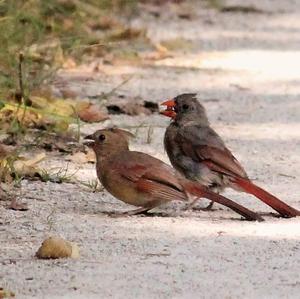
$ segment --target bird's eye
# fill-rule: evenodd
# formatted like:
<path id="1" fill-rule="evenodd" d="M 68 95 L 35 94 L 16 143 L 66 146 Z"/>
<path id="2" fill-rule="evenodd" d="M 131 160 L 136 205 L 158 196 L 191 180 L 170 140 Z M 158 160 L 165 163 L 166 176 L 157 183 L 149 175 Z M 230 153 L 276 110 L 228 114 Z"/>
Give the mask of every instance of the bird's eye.
<path id="1" fill-rule="evenodd" d="M 182 108 L 184 109 L 182 110 L 186 110 L 190 107 L 186 104 L 183 104 Z"/>
<path id="2" fill-rule="evenodd" d="M 106 137 L 104 136 L 106 135 L 101 134 L 99 137 L 100 142 L 101 141 L 104 141 Z"/>

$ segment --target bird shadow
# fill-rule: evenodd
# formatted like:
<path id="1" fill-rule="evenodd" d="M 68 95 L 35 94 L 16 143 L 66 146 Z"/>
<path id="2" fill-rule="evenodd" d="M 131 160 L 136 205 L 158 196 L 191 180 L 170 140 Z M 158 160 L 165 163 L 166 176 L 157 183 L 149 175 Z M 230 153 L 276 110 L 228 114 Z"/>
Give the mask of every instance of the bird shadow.
<path id="1" fill-rule="evenodd" d="M 166 212 L 144 212 L 137 214 L 132 215 L 128 214 L 125 212 L 101 212 L 101 214 L 108 216 L 112 218 L 116 218 L 131 217 L 160 217 L 171 218 L 175 216 Z"/>

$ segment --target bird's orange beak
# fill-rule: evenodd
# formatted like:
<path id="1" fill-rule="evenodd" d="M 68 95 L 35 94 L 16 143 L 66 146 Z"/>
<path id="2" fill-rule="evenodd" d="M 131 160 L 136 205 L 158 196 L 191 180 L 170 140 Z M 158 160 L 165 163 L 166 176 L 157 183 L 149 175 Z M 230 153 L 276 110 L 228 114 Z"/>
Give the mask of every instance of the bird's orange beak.
<path id="1" fill-rule="evenodd" d="M 176 117 L 176 111 L 175 113 L 174 108 L 176 104 L 174 100 L 172 99 L 170 100 L 168 100 L 160 104 L 163 106 L 167 106 L 166 110 L 162 111 L 160 111 L 160 115 L 161 114 L 165 116 L 169 117 L 173 119 Z"/>
<path id="2" fill-rule="evenodd" d="M 176 103 L 175 102 L 173 99 L 171 99 L 166 101 L 160 104 L 163 106 L 167 106 L 167 108 L 171 107 L 171 108 L 175 107 Z"/>

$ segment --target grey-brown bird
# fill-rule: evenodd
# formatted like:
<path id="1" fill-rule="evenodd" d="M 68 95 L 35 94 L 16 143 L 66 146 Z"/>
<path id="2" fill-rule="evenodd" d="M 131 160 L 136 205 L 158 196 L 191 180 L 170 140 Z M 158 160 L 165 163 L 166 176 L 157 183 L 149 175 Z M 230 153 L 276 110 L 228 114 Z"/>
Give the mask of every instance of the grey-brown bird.
<path id="1" fill-rule="evenodd" d="M 229 187 L 239 191 L 246 192 L 255 196 L 278 212 L 282 217 L 294 217 L 300 215 L 300 211 L 292 207 L 268 192 L 254 184 L 249 178 L 245 170 L 227 147 L 221 138 L 211 127 L 204 108 L 199 102 L 194 93 L 189 93 L 180 95 L 171 100 L 167 101 L 161 104 L 167 106 L 166 110 L 161 113 L 169 117 L 173 120 L 166 130 L 164 140 L 164 145 L 172 165 L 176 169 L 187 178 L 208 187 L 212 190 L 222 191 L 224 188 Z"/>
<path id="2" fill-rule="evenodd" d="M 261 216 L 232 201 L 209 190 L 196 182 L 189 181 L 174 169 L 160 160 L 142 152 L 130 151 L 128 145 L 128 137 L 130 133 L 120 129 L 115 128 L 111 129 L 98 130 L 94 134 L 84 137 L 89 140 L 86 144 L 93 149 L 96 155 L 96 169 L 98 178 L 106 190 L 118 199 L 128 204 L 139 207 L 140 208 L 124 213 L 128 216 L 145 212 L 173 200 L 177 200 L 185 202 L 189 200 L 189 195 L 199 198 L 204 197 L 228 207 L 243 216 L 248 220 L 263 220 Z"/>

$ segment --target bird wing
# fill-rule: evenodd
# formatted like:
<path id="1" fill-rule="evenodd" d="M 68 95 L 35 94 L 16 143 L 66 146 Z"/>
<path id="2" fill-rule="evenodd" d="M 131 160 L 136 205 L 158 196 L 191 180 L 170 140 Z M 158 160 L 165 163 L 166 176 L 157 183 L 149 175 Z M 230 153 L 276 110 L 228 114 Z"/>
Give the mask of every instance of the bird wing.
<path id="1" fill-rule="evenodd" d="M 187 200 L 187 195 L 183 192 L 183 188 L 178 179 L 177 175 L 179 175 L 173 168 L 161 161 L 144 153 L 136 152 L 129 152 L 129 154 L 126 158 L 126 161 L 122 161 L 120 169 L 120 174 L 125 178 L 136 183 L 137 189 L 142 192 L 150 193 L 151 195 L 164 200 Z"/>
<path id="2" fill-rule="evenodd" d="M 178 138 L 177 142 L 179 142 L 184 153 L 195 161 L 200 162 L 205 164 L 214 171 L 219 172 L 233 176 L 247 178 L 247 174 L 241 165 L 226 146 L 220 137 L 213 129 L 209 127 L 204 127 L 190 126 L 184 128 L 177 137 Z"/>
<path id="3" fill-rule="evenodd" d="M 142 192 L 148 193 L 155 198 L 159 200 L 166 201 L 179 200 L 183 201 L 187 201 L 188 199 L 187 195 L 182 191 L 179 191 L 167 185 L 165 185 L 159 182 L 142 178 L 137 183 L 137 189 Z"/>

